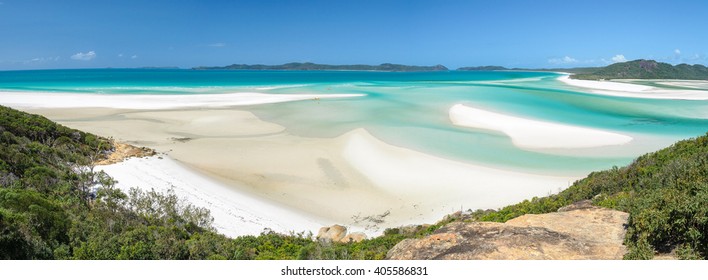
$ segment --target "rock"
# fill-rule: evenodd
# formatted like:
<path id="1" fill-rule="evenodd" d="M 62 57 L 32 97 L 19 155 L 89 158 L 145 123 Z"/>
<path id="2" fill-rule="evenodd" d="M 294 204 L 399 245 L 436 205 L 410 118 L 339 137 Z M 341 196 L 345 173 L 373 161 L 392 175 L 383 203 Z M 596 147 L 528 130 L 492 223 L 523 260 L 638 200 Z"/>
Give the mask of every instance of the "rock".
<path id="1" fill-rule="evenodd" d="M 126 143 L 114 142 L 113 143 L 114 149 L 106 158 L 99 161 L 95 162 L 96 165 L 108 165 L 121 162 L 129 158 L 136 157 L 147 157 L 155 155 L 157 153 L 153 150 L 148 148 L 142 147 L 137 147 Z"/>
<path id="2" fill-rule="evenodd" d="M 342 239 L 346 236 L 347 231 L 346 227 L 339 225 L 332 225 L 334 226 L 326 227 L 322 227 L 319 231 L 317 235 L 317 239 L 325 241 L 333 242 L 337 242 Z"/>
<path id="3" fill-rule="evenodd" d="M 347 228 L 343 226 L 339 225 L 335 225 L 328 227 L 322 227 L 319 231 L 316 237 L 319 240 L 327 242 L 338 242 L 342 243 L 355 242 L 360 242 L 366 239 L 367 237 L 365 233 L 357 232 L 347 234 Z"/>
<path id="4" fill-rule="evenodd" d="M 353 233 L 351 233 L 347 235 L 343 238 L 337 241 L 338 242 L 346 243 L 351 242 L 360 242 L 366 239 L 367 237 L 365 233 L 357 232 Z"/>
<path id="5" fill-rule="evenodd" d="M 455 222 L 438 229 L 433 235 L 420 239 L 405 239 L 387 253 L 387 259 L 449 259 L 453 260 L 476 259 L 495 259 L 499 260 L 516 259 L 621 259 L 626 252 L 626 248 L 622 245 L 628 214 L 623 212 L 591 206 L 579 205 L 579 209 L 538 215 L 525 215 L 511 220 L 505 223 L 478 222 L 472 223 Z"/>

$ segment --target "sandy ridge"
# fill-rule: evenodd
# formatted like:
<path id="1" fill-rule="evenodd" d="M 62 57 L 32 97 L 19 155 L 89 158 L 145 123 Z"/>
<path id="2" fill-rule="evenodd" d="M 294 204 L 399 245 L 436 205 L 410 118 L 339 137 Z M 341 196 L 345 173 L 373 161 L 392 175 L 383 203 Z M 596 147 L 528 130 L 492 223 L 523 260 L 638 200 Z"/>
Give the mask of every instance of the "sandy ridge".
<path id="1" fill-rule="evenodd" d="M 632 137 L 621 134 L 596 129 L 522 118 L 493 112 L 460 104 L 456 104 L 449 109 L 449 116 L 452 123 L 461 126 L 502 132 L 510 137 L 515 145 L 521 148 L 535 149 L 560 148 L 570 149 L 577 148 L 587 148 L 626 144 L 632 141 Z"/>
<path id="2" fill-rule="evenodd" d="M 619 97 L 639 98 L 650 99 L 696 100 L 708 100 L 708 91 L 704 90 L 687 90 L 665 89 L 649 86 L 626 83 L 622 82 L 606 81 L 599 81 L 571 79 L 569 75 L 565 75 L 558 78 L 558 80 L 571 86 L 589 89 L 591 93 Z M 693 83 L 689 81 L 683 81 L 681 86 L 687 86 Z M 696 81 L 695 83 L 699 85 L 704 85 L 705 81 Z"/>

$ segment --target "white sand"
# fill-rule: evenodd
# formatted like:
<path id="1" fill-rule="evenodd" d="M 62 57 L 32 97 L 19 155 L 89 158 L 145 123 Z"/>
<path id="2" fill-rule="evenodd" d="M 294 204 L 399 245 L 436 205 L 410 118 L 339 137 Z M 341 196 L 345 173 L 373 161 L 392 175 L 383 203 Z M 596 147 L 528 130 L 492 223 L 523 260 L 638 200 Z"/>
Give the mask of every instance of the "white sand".
<path id="1" fill-rule="evenodd" d="M 254 182 L 245 177 L 240 178 L 261 188 L 263 196 L 252 195 L 242 189 L 234 188 L 233 174 L 239 167 L 220 171 L 208 166 L 204 170 L 231 183 L 229 187 L 221 181 L 214 181 L 165 156 L 142 159 L 131 159 L 124 162 L 99 168 L 119 181 L 118 187 L 126 191 L 129 187 L 153 188 L 161 192 L 173 187 L 176 194 L 194 205 L 210 209 L 214 218 L 214 226 L 219 232 L 232 236 L 260 233 L 265 227 L 280 232 L 315 232 L 322 226 L 338 223 L 347 226 L 350 232 L 364 232 L 370 236 L 379 235 L 385 228 L 411 224 L 433 223 L 449 213 L 470 208 L 495 208 L 535 196 L 545 196 L 568 186 L 580 177 L 547 176 L 508 171 L 452 161 L 384 143 L 371 135 L 365 129 L 358 129 L 331 140 L 315 140 L 316 146 L 291 140 L 289 149 L 296 152 L 295 158 L 282 154 L 285 150 L 267 144 L 250 146 L 251 150 L 269 148 L 259 154 L 258 158 L 247 156 L 247 160 L 254 160 L 253 167 L 246 163 L 240 165 L 250 166 L 249 176 L 263 174 L 265 182 Z M 344 186 L 326 183 L 315 171 L 323 172 L 321 165 L 309 169 L 310 162 L 318 162 L 326 158 L 332 164 L 331 168 L 347 179 Z M 226 160 L 206 151 L 209 161 L 215 164 L 224 164 Z M 388 212 L 381 223 L 366 222 L 365 217 L 377 217 Z M 269 167 L 259 167 L 258 161 L 271 158 Z M 367 178 L 363 181 L 350 173 L 352 168 Z M 333 153 L 319 153 L 316 149 L 332 149 Z M 268 174 L 280 174 L 289 181 L 279 182 L 280 177 Z M 199 145 L 206 148 L 212 145 Z"/>
<path id="2" fill-rule="evenodd" d="M 558 77 L 558 80 L 571 86 L 589 89 L 591 93 L 610 96 L 635 98 L 658 99 L 693 100 L 708 100 L 708 90 L 687 90 L 665 89 L 650 86 L 633 84 L 623 82 L 603 81 L 597 81 L 570 79 L 568 75 Z M 705 81 L 695 81 L 695 88 L 700 88 L 705 85 Z M 681 81 L 681 85 L 685 87 L 690 87 L 691 81 Z"/>
<path id="3" fill-rule="evenodd" d="M 535 196 L 545 196 L 568 186 L 581 176 L 556 177 L 508 171 L 449 160 L 394 146 L 380 141 L 361 128 L 335 138 L 308 138 L 291 135 L 279 125 L 262 121 L 251 113 L 230 108 L 180 108 L 168 110 L 152 110 L 143 108 L 176 108 L 174 104 L 162 106 L 155 100 L 143 100 L 150 106 L 128 100 L 112 103 L 104 101 L 100 105 L 116 108 L 135 105 L 141 110 L 94 108 L 66 108 L 73 100 L 56 103 L 32 100 L 32 95 L 25 96 L 10 103 L 0 95 L 0 104 L 27 104 L 51 108 L 25 107 L 27 111 L 44 115 L 65 125 L 100 135 L 155 149 L 176 160 L 180 165 L 169 159 L 136 159 L 103 168 L 121 182 L 121 188 L 136 186 L 165 189 L 173 184 L 177 194 L 195 205 L 209 208 L 214 216 L 216 229 L 227 235 L 257 234 L 265 227 L 278 231 L 317 231 L 320 226 L 338 223 L 349 227 L 351 231 L 365 231 L 370 237 L 386 228 L 410 224 L 433 223 L 447 214 L 460 210 L 499 207 Z M 195 104 L 205 104 L 200 95 L 196 97 Z M 95 105 L 100 102 L 88 101 L 82 106 Z M 191 101 L 184 101 L 183 105 L 191 107 Z"/>
<path id="4" fill-rule="evenodd" d="M 495 208 L 514 203 L 536 196 L 544 196 L 567 187 L 580 177 L 541 175 L 503 170 L 454 161 L 387 144 L 372 136 L 362 128 L 346 134 L 347 141 L 343 154 L 351 165 L 362 173 L 378 187 L 406 201 L 417 201 L 425 205 L 432 205 L 432 216 L 439 217 L 457 210 Z"/>
<path id="5" fill-rule="evenodd" d="M 317 222 L 315 218 L 309 217 L 292 209 L 287 209 L 269 202 L 240 193 L 189 169 L 168 157 L 163 155 L 146 158 L 132 158 L 120 163 L 104 166 L 97 166 L 96 170 L 102 170 L 118 181 L 117 187 L 127 193 L 130 188 L 137 187 L 147 190 L 151 188 L 162 193 L 172 188 L 176 195 L 195 206 L 202 207 L 209 209 L 214 220 L 213 225 L 218 232 L 232 237 L 246 235 L 259 235 L 266 227 L 280 233 L 315 231 L 324 224 Z"/>
<path id="6" fill-rule="evenodd" d="M 143 95 L 95 94 L 55 93 L 21 92 L 0 92 L 0 104 L 7 106 L 23 108 L 103 108 L 126 109 L 150 109 L 154 110 L 161 109 L 190 108 L 210 108 L 275 103 L 304 100 L 314 100 L 328 98 L 344 98 L 365 96 L 361 94 L 271 94 L 246 92 L 219 94 L 160 95 L 149 94 Z"/>
<path id="7" fill-rule="evenodd" d="M 656 80 L 657 83 L 668 86 L 671 86 L 686 87 L 694 89 L 704 90 L 708 90 L 708 81 L 690 80 Z"/>
<path id="8" fill-rule="evenodd" d="M 616 133 L 601 130 L 521 118 L 470 107 L 459 104 L 450 107 L 449 116 L 453 124 L 461 126 L 502 132 L 510 137 L 515 145 L 521 148 L 537 149 L 552 148 L 587 148 L 626 144 L 632 141 L 632 137 Z"/>

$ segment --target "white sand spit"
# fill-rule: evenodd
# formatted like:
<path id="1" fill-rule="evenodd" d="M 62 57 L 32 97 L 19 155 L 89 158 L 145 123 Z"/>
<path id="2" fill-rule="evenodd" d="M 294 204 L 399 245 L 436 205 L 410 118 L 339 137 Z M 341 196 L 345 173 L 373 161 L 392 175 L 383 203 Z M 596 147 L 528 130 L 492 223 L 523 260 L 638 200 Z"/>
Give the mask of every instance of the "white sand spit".
<path id="1" fill-rule="evenodd" d="M 0 104 L 7 106 L 23 108 L 103 108 L 151 110 L 185 108 L 209 108 L 250 105 L 306 100 L 313 100 L 329 98 L 344 98 L 365 96 L 361 94 L 272 94 L 243 92 L 239 93 L 172 95 L 131 95 L 109 94 L 86 94 L 64 93 L 18 92 L 0 92 Z"/>
<path id="2" fill-rule="evenodd" d="M 521 148 L 539 149 L 550 148 L 587 148 L 626 144 L 634 139 L 630 136 L 594 129 L 528 119 L 501 114 L 467 106 L 456 104 L 450 108 L 449 113 L 450 120 L 456 125 L 480 129 L 499 131 L 509 136 L 514 144 Z"/>
<path id="3" fill-rule="evenodd" d="M 347 134 L 347 141 L 342 154 L 351 165 L 365 176 L 380 189 L 395 195 L 406 201 L 424 201 L 429 205 L 435 205 L 432 217 L 441 217 L 457 206 L 479 209 L 495 208 L 535 196 L 544 196 L 567 187 L 580 177 L 542 175 L 504 170 L 450 160 L 403 148 L 388 144 L 377 139 L 361 128 Z"/>
<path id="4" fill-rule="evenodd" d="M 557 78 L 560 81 L 571 86 L 589 89 L 591 93 L 610 96 L 635 98 L 656 99 L 694 100 L 708 100 L 708 90 L 692 90 L 670 89 L 665 89 L 649 86 L 633 84 L 623 82 L 603 81 L 597 81 L 570 79 L 568 75 Z M 695 86 L 690 86 L 691 81 L 682 81 L 681 86 L 688 87 L 700 88 L 705 85 L 705 81 L 695 81 Z"/>
<path id="5" fill-rule="evenodd" d="M 157 156 L 146 158 L 132 158 L 117 164 L 102 166 L 97 166 L 97 170 L 102 170 L 118 181 L 117 187 L 126 192 L 131 188 L 135 187 L 149 190 L 150 188 L 163 193 L 172 187 L 177 196 L 196 206 L 209 209 L 214 220 L 213 225 L 218 232 L 232 237 L 246 235 L 257 235 L 267 228 L 283 233 L 316 231 L 323 225 L 308 217 L 303 215 L 292 209 L 288 209 L 278 206 L 274 203 L 265 201 L 233 190 L 229 187 L 205 177 L 183 166 L 169 157 L 162 155 L 162 160 Z"/>

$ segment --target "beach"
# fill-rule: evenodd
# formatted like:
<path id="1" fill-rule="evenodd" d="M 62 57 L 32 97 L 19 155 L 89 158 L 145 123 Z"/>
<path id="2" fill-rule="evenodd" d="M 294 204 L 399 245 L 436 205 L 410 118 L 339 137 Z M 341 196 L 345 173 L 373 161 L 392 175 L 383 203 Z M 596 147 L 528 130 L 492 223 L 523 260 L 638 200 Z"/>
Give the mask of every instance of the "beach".
<path id="1" fill-rule="evenodd" d="M 119 188 L 127 190 L 133 187 L 163 191 L 170 189 L 190 203 L 210 209 L 216 230 L 229 236 L 255 235 L 267 229 L 279 232 L 317 232 L 320 227 L 336 224 L 347 226 L 350 232 L 363 232 L 370 236 L 380 235 L 386 228 L 417 224 L 430 224 L 453 212 L 480 209 L 493 209 L 534 197 L 556 193 L 586 175 L 570 172 L 539 172 L 472 161 L 461 161 L 385 141 L 364 127 L 354 127 L 328 137 L 304 136 L 293 132 L 289 127 L 259 118 L 249 107 L 278 103 L 305 106 L 325 99 L 342 102 L 359 102 L 368 96 L 364 93 L 293 94 L 269 93 L 263 92 L 232 92 L 221 94 L 166 95 L 148 94 L 135 95 L 38 92 L 0 92 L 0 104 L 45 116 L 64 125 L 134 145 L 147 147 L 158 151 L 158 156 L 132 159 L 99 168 L 117 179 Z M 450 126 L 500 139 L 509 139 L 513 147 L 539 154 L 585 153 L 588 158 L 602 158 L 599 148 L 611 151 L 629 150 L 634 154 L 658 144 L 636 146 L 636 133 L 629 134 L 619 131 L 548 121 L 504 113 L 482 106 L 450 101 L 442 106 L 446 111 L 436 112 L 435 120 Z M 598 91 L 624 92 L 633 96 L 651 95 L 652 87 L 619 83 L 580 83 L 594 95 Z M 684 97 L 680 90 L 662 97 Z M 332 117 L 338 112 L 329 110 L 325 116 Z M 690 95 L 698 99 L 700 90 Z"/>
<path id="2" fill-rule="evenodd" d="M 197 205 L 211 209 L 215 219 L 215 227 L 222 233 L 234 236 L 259 233 L 264 227 L 281 232 L 317 231 L 319 227 L 337 223 L 371 235 L 380 234 L 385 228 L 411 224 L 432 223 L 449 213 L 470 208 L 493 208 L 535 196 L 543 196 L 568 186 L 579 177 L 541 175 L 503 170 L 454 161 L 391 145 L 377 139 L 362 128 L 333 138 L 309 138 L 290 135 L 279 125 L 262 121 L 250 112 L 240 110 L 236 107 L 202 108 L 200 104 L 192 108 L 148 109 L 156 99 L 142 98 L 141 109 L 124 109 L 131 104 L 112 103 L 113 108 L 66 108 L 64 103 L 42 103 L 41 99 L 29 98 L 11 105 L 46 116 L 67 126 L 135 145 L 149 147 L 162 154 L 162 158 L 134 159 L 101 168 L 119 181 L 118 186 L 125 190 L 131 187 L 166 189 L 171 185 L 178 195 Z"/>
<path id="3" fill-rule="evenodd" d="M 588 89 L 595 94 L 605 95 L 619 97 L 655 99 L 688 100 L 708 100 L 708 91 L 704 81 L 674 81 L 658 80 L 657 83 L 672 86 L 681 85 L 692 89 L 669 89 L 637 84 L 628 83 L 632 80 L 604 81 L 599 81 L 571 79 L 569 75 L 565 75 L 558 78 L 559 81 L 572 86 Z M 644 80 L 648 82 L 653 80 Z"/>

